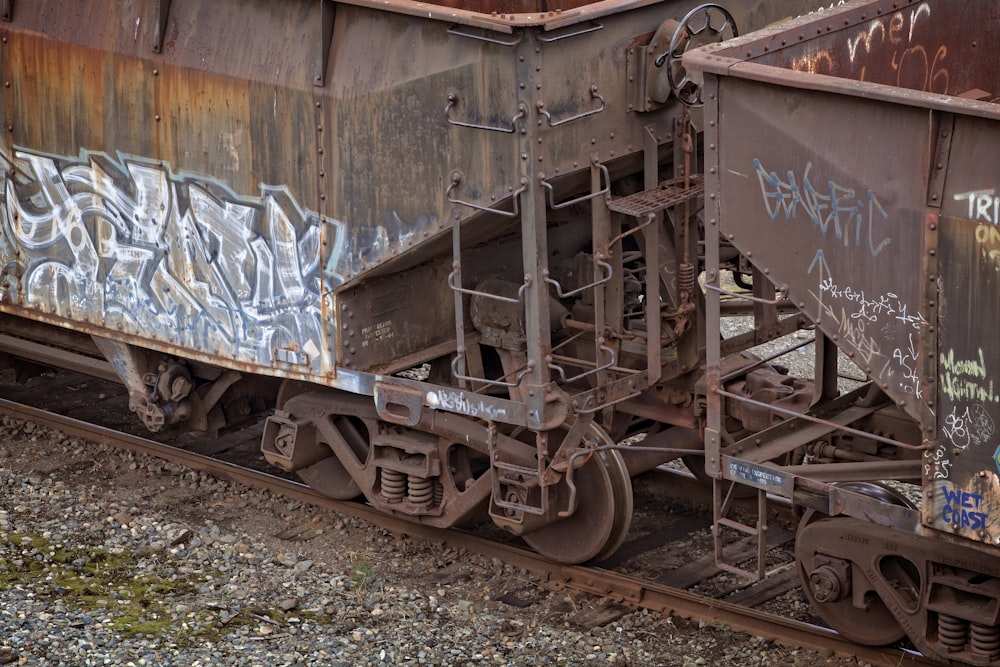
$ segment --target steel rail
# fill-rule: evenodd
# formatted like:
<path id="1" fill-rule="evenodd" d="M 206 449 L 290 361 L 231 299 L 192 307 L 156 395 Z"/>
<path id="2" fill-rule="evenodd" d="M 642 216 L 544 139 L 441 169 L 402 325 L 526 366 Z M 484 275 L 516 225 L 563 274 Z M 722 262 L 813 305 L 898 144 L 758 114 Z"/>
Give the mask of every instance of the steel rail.
<path id="1" fill-rule="evenodd" d="M 872 647 L 853 644 L 831 630 L 596 567 L 562 565 L 545 560 L 530 550 L 498 543 L 458 530 L 441 529 L 386 515 L 358 502 L 333 500 L 300 483 L 129 434 L 0 398 L 0 412 L 16 418 L 33 421 L 70 435 L 134 452 L 150 455 L 250 487 L 266 489 L 317 507 L 364 520 L 388 531 L 439 542 L 500 560 L 534 574 L 546 587 L 586 592 L 622 604 L 718 625 L 764 638 L 782 644 L 858 658 L 871 664 L 897 667 L 940 664 L 912 652 L 891 647 Z"/>

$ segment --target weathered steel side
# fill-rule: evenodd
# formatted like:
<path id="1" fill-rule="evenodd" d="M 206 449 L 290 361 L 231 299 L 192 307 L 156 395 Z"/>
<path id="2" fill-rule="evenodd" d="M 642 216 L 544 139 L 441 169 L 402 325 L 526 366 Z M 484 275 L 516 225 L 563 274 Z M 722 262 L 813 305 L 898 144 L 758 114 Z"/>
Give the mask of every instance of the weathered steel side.
<path id="1" fill-rule="evenodd" d="M 409 2 L 362 2 L 150 0 L 19 3 L 2 32 L 0 104 L 7 129 L 0 144 L 5 198 L 2 248 L 5 270 L 0 310 L 187 357 L 248 370 L 331 383 L 338 366 L 378 372 L 441 355 L 457 346 L 450 288 L 452 224 L 462 223 L 468 286 L 487 273 L 504 273 L 519 283 L 527 269 L 496 255 L 496 239 L 520 234 L 521 219 L 482 210 L 542 210 L 548 194 L 561 198 L 587 190 L 591 161 L 609 165 L 613 175 L 636 172 L 647 135 L 667 145 L 676 108 L 636 99 L 643 92 L 630 47 L 641 48 L 665 19 L 682 17 L 694 3 L 636 1 L 563 4 L 540 14 L 504 14 L 507 4 L 477 12 Z M 734 12 L 745 30 L 797 12 L 813 3 L 743 0 Z"/>
<path id="2" fill-rule="evenodd" d="M 998 217 L 996 148 L 1000 143 L 1000 109 L 990 101 L 1000 97 L 996 39 L 1000 16 L 993 2 L 963 2 L 960 12 L 947 2 L 866 2 L 775 28 L 685 58 L 687 66 L 705 71 L 719 90 L 710 102 L 719 116 L 718 149 L 712 162 L 721 233 L 779 286 L 787 286 L 789 297 L 897 403 L 921 425 L 925 450 L 923 522 L 927 526 L 989 544 L 1000 543 L 1000 455 L 996 433 L 1000 418 L 1000 395 L 991 376 L 1000 365 L 996 334 Z"/>

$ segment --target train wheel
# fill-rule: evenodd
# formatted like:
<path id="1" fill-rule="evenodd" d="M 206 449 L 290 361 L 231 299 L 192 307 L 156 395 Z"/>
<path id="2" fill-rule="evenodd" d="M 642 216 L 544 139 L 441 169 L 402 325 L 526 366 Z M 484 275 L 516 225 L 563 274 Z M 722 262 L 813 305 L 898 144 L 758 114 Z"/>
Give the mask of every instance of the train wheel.
<path id="1" fill-rule="evenodd" d="M 892 644 L 905 638 L 906 633 L 875 591 L 867 589 L 861 596 L 855 595 L 855 587 L 867 583 L 852 581 L 858 569 L 849 561 L 827 555 L 834 552 L 823 545 L 831 544 L 841 536 L 844 521 L 857 521 L 849 517 L 830 517 L 808 510 L 801 520 L 796 539 L 796 558 L 803 584 L 803 591 L 817 614 L 837 632 L 859 644 L 872 645 Z M 849 482 L 838 484 L 841 488 L 877 499 L 887 504 L 915 508 L 908 499 L 882 484 L 866 482 Z M 859 598 L 860 605 L 855 603 L 855 598 Z"/>
<path id="2" fill-rule="evenodd" d="M 547 525 L 522 537 L 538 553 L 554 561 L 570 564 L 607 558 L 621 546 L 630 526 L 633 509 L 633 497 L 631 480 L 623 457 L 617 450 L 600 450 L 574 473 L 574 483 L 577 488 L 577 508 L 572 516 Z M 568 500 L 569 490 L 566 484 L 560 484 L 555 502 L 560 506 L 565 506 Z M 610 442 L 606 434 L 600 431 L 603 441 Z"/>
<path id="3" fill-rule="evenodd" d="M 312 465 L 296 471 L 296 475 L 311 488 L 321 494 L 336 500 L 350 500 L 362 495 L 362 491 L 335 455 L 323 459 Z M 334 418 L 334 423 L 340 433 L 356 452 L 366 452 L 370 447 L 367 425 L 359 418 L 340 416 Z M 297 381 L 285 380 L 279 390 L 275 406 L 279 410 L 284 409 L 290 399 L 311 389 L 309 384 Z"/>
<path id="4" fill-rule="evenodd" d="M 361 495 L 361 489 L 349 474 L 341 462 L 334 456 L 330 456 L 306 468 L 296 471 L 299 478 L 313 489 L 323 495 L 336 500 L 351 500 Z"/>
<path id="5" fill-rule="evenodd" d="M 810 511 L 803 517 L 796 539 L 796 559 L 802 580 L 802 589 L 817 615 L 835 631 L 856 643 L 876 646 L 896 643 L 906 637 L 906 633 L 875 590 L 866 590 L 860 597 L 854 589 L 859 586 L 868 587 L 867 580 L 854 581 L 854 577 L 862 577 L 860 570 L 849 561 L 825 555 L 823 546 L 842 535 L 840 522 L 854 520 L 848 517 L 819 518 Z"/>

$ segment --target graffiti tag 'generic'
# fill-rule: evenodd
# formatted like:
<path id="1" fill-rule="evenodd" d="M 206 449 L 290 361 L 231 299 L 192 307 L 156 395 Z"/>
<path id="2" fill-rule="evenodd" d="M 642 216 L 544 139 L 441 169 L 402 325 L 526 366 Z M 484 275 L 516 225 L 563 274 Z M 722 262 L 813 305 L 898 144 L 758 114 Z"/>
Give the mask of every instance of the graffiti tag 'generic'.
<path id="1" fill-rule="evenodd" d="M 980 511 L 983 507 L 983 495 L 966 492 L 959 489 L 949 489 L 950 484 L 945 483 L 941 487 L 944 498 L 941 516 L 942 521 L 954 527 L 975 531 L 986 529 L 988 516 L 985 512 Z"/>
<path id="2" fill-rule="evenodd" d="M 507 416 L 507 410 L 492 405 L 485 401 L 483 397 L 475 395 L 469 396 L 465 392 L 445 389 L 438 389 L 427 394 L 427 404 L 433 408 L 437 408 L 470 416 L 491 419 L 501 419 Z"/>
<path id="3" fill-rule="evenodd" d="M 876 196 L 869 188 L 862 197 L 856 196 L 856 190 L 827 180 L 825 187 L 816 188 L 809 179 L 811 164 L 807 164 L 801 179 L 790 169 L 783 180 L 776 172 L 767 170 L 757 158 L 753 160 L 767 212 L 773 222 L 781 215 L 787 221 L 801 219 L 811 221 L 825 238 L 830 232 L 846 247 L 864 248 L 873 256 L 877 256 L 892 240 L 888 237 L 879 238 L 874 228 L 878 222 L 888 220 L 888 215 Z"/>

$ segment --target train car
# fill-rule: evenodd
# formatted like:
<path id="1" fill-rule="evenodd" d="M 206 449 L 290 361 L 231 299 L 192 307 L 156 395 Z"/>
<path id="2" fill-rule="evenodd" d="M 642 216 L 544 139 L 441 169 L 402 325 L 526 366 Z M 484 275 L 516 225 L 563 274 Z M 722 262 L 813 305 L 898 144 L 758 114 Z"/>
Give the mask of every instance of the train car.
<path id="1" fill-rule="evenodd" d="M 0 232 L 0 347 L 19 372 L 47 363 L 117 379 L 128 388 L 130 406 L 150 430 L 182 429 L 218 433 L 271 408 L 261 441 L 264 458 L 337 499 L 362 496 L 379 509 L 437 526 L 455 526 L 483 514 L 553 559 L 579 563 L 612 553 L 627 534 L 632 508 L 631 475 L 678 455 L 701 456 L 699 380 L 703 377 L 704 299 L 695 282 L 702 263 L 697 129 L 682 99 L 693 88 L 679 64 L 682 52 L 811 10 L 811 2 L 737 1 L 723 20 L 692 3 L 651 1 L 455 2 L 288 0 L 53 0 L 0 6 L 2 228 Z M 741 385 L 750 360 L 735 356 L 733 382 Z M 622 452 L 616 442 L 642 432 L 643 445 Z M 781 384 L 777 370 L 758 368 L 759 383 Z"/>
<path id="2" fill-rule="evenodd" d="M 806 509 L 796 548 L 808 596 L 832 626 L 860 642 L 884 643 L 907 636 L 927 654 L 975 664 L 996 662 L 1000 644 L 993 508 L 996 501 L 995 396 L 989 380 L 991 310 L 966 327 L 972 306 L 992 294 L 994 204 L 988 182 L 992 44 L 967 37 L 996 22 L 988 2 L 970 2 L 959 23 L 942 3 L 899 0 L 836 9 L 813 0 L 734 0 L 725 6 L 668 0 L 496 0 L 421 2 L 410 0 L 5 0 L 0 3 L 0 104 L 5 118 L 0 146 L 0 353 L 21 374 L 41 364 L 67 367 L 123 382 L 133 410 L 149 429 L 221 433 L 263 413 L 263 458 L 334 498 L 361 498 L 386 513 L 444 528 L 486 518 L 553 560 L 576 564 L 612 555 L 628 534 L 633 506 L 632 476 L 677 457 L 714 488 L 717 557 L 725 564 L 728 535 L 757 534 L 761 549 L 751 577 L 765 576 L 766 495 L 784 495 Z M 752 348 L 801 331 L 817 333 L 815 377 L 796 377 Z M 837 384 L 837 350 L 854 361 L 868 380 L 846 393 Z M 732 496 L 748 490 L 762 503 L 755 525 L 729 512 Z M 882 481 L 922 485 L 922 509 Z M 734 39 L 724 49 L 691 55 L 698 47 Z"/>
<path id="3" fill-rule="evenodd" d="M 704 104 L 707 179 L 706 272 L 708 322 L 716 320 L 719 306 L 721 260 L 730 244 L 815 327 L 825 360 L 837 349 L 856 363 L 870 381 L 855 392 L 837 395 L 830 365 L 817 364 L 816 397 L 807 412 L 738 442 L 725 439 L 725 403 L 746 401 L 725 388 L 718 337 L 707 338 L 708 408 L 706 435 L 709 473 L 787 498 L 808 509 L 797 536 L 796 553 L 806 595 L 830 625 L 859 642 L 879 645 L 907 637 L 925 654 L 943 660 L 981 665 L 1000 664 L 1000 535 L 997 513 L 1000 508 L 1000 398 L 992 375 L 1000 365 L 996 334 L 998 277 L 998 167 L 991 150 L 1000 143 L 1000 77 L 993 37 L 1000 28 L 1000 10 L 994 2 L 895 1 L 857 3 L 686 55 L 682 64 L 703 78 L 699 98 Z M 920 508 L 878 483 L 888 479 L 920 482 Z M 804 447 L 811 459 L 784 466 L 779 457 Z M 877 424 L 878 413 L 911 422 L 909 429 Z"/>

